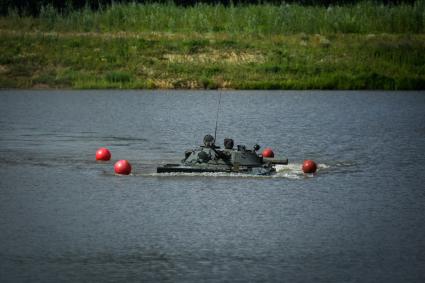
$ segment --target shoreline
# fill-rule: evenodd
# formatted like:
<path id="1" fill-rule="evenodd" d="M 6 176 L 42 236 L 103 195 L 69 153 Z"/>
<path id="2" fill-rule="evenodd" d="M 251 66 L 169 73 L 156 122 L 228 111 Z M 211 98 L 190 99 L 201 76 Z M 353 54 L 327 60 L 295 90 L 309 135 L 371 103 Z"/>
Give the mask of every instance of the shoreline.
<path id="1" fill-rule="evenodd" d="M 296 4 L 248 4 L 244 5 L 200 4 L 186 7 L 168 3 L 115 3 L 99 9 L 92 9 L 87 6 L 81 9 L 58 9 L 51 5 L 40 6 L 40 13 L 34 16 L 10 9 L 4 16 L 0 16 L 0 88 L 107 89 L 192 89 L 269 90 L 273 89 L 292 90 L 318 89 L 335 90 L 425 90 L 425 0 L 417 0 L 410 4 L 384 5 L 368 1 L 344 5 L 340 4 L 328 6 L 317 5 L 307 6 Z"/>
<path id="2" fill-rule="evenodd" d="M 25 91 L 29 92 L 34 91 L 44 91 L 48 92 L 52 91 L 64 91 L 68 92 L 89 91 L 121 91 L 125 92 L 127 91 L 136 92 L 140 91 L 155 92 L 166 92 L 170 91 L 177 92 L 224 92 L 222 93 L 231 92 L 311 92 L 368 92 L 384 93 L 399 92 L 416 92 L 425 93 L 425 89 L 394 90 L 374 89 L 363 89 L 359 90 L 351 89 L 269 89 L 271 90 L 263 89 L 141 89 L 107 88 L 97 88 L 84 89 L 62 88 L 0 88 L 0 92 L 17 91 Z"/>

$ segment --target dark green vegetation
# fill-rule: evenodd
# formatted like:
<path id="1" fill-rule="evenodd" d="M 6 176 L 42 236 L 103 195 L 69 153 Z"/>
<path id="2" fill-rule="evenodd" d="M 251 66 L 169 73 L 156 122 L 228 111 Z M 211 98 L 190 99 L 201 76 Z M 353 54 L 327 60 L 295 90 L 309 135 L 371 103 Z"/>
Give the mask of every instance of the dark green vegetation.
<path id="1" fill-rule="evenodd" d="M 129 3 L 150 4 L 154 3 L 163 4 L 172 4 L 186 7 L 201 4 L 208 4 L 213 5 L 220 4 L 225 6 L 251 4 L 271 4 L 278 5 L 288 3 L 297 3 L 303 5 L 334 5 L 351 4 L 359 2 L 358 0 L 64 0 L 0 0 L 0 15 L 7 15 L 10 10 L 14 10 L 22 14 L 36 16 L 40 14 L 40 10 L 49 5 L 60 11 L 66 11 L 64 12 L 88 8 L 95 10 L 100 10 L 113 4 L 124 4 Z M 415 0 L 369 0 L 379 4 L 398 4 L 415 2 Z"/>
<path id="2" fill-rule="evenodd" d="M 19 16 L 16 10 L 10 10 L 8 17 L 0 19 L 0 28 L 5 29 L 18 29 L 22 31 L 93 32 L 115 32 L 119 31 L 136 32 L 222 32 L 236 34 L 246 33 L 253 34 L 312 33 L 360 33 L 364 34 L 373 33 L 425 33 L 425 0 L 418 0 L 412 5 L 403 4 L 396 6 L 387 6 L 365 2 L 354 5 L 336 6 L 304 6 L 293 4 L 286 4 L 278 6 L 269 4 L 257 5 L 230 6 L 201 4 L 194 6 L 184 7 L 171 4 L 128 4 L 112 5 L 100 10 L 94 11 L 88 8 L 59 12 L 51 6 L 42 6 L 38 18 Z"/>
<path id="3" fill-rule="evenodd" d="M 425 1 L 418 1 L 411 5 L 386 6 L 369 3 L 328 7 L 289 5 L 275 6 L 271 5 L 225 6 L 198 5 L 184 8 L 172 4 L 160 5 L 120 4 L 96 11 L 88 9 L 72 11 L 62 14 L 49 6 L 43 8 L 39 17 L 24 17 L 12 12 L 7 16 L 0 18 L 0 87 L 28 88 L 33 87 L 102 88 L 215 88 L 262 89 L 425 89 Z"/>

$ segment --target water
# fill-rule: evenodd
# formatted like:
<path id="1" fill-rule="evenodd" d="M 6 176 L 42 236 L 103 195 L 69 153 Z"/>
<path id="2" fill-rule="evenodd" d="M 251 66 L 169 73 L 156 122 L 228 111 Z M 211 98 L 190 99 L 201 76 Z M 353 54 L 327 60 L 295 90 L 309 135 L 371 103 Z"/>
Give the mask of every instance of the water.
<path id="1" fill-rule="evenodd" d="M 180 161 L 184 151 L 200 143 L 204 135 L 214 132 L 218 93 L 211 91 L 0 91 L 0 282 L 73 282 L 77 281 L 198 282 L 425 282 L 425 149 L 425 92 L 223 92 L 217 140 L 230 136 L 238 144 L 271 146 L 278 156 L 289 158 L 291 166 L 282 168 L 274 177 L 255 177 L 220 174 L 171 174 L 162 176 L 155 173 L 156 164 Z M 113 175 L 113 161 L 126 158 L 133 164 L 133 175 L 124 177 Z M 317 175 L 304 176 L 300 169 L 302 159 L 312 158 L 321 164 Z M 93 159 L 99 146 L 107 146 L 112 153 L 112 162 L 96 163 Z"/>

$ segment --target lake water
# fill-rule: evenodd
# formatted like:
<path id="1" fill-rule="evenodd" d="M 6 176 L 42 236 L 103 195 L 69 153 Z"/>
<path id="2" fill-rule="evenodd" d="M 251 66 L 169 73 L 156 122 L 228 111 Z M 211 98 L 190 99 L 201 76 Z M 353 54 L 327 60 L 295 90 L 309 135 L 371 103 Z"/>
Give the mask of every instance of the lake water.
<path id="1" fill-rule="evenodd" d="M 214 134 L 218 91 L 0 91 L 0 282 L 115 282 L 120 281 L 159 282 L 425 282 L 425 92 L 265 91 L 227 91 L 222 94 L 217 136 L 219 144 L 226 137 L 234 138 L 236 144 L 271 146 L 278 157 L 289 157 L 290 164 L 271 177 L 259 177 L 219 174 L 179 174 L 159 175 L 155 173 L 155 165 L 182 160 L 185 150 L 201 144 L 204 134 Z M 113 172 L 114 161 L 127 158 L 133 166 L 133 175 L 116 177 Z M 320 164 L 316 175 L 303 175 L 300 169 L 303 159 L 313 159 Z M 95 151 L 102 146 L 108 147 L 112 153 L 112 162 L 95 162 Z"/>

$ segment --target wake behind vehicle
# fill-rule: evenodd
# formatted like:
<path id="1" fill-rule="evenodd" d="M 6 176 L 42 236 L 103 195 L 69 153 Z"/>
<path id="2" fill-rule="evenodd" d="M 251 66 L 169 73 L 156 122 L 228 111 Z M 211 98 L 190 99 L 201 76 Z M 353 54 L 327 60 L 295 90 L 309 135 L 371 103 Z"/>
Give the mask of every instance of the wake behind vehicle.
<path id="1" fill-rule="evenodd" d="M 217 173 L 221 172 L 230 173 L 242 173 L 258 175 L 269 175 L 276 172 L 275 165 L 280 164 L 287 165 L 289 160 L 285 159 L 280 160 L 272 158 L 266 158 L 256 152 L 260 149 L 260 145 L 255 145 L 252 149 L 248 149 L 243 145 L 237 145 L 235 149 L 233 139 L 224 139 L 224 150 L 216 146 L 214 137 L 210 135 L 205 135 L 203 142 L 204 144 L 195 149 L 185 151 L 185 158 L 178 164 L 167 164 L 157 167 L 157 173 L 171 173 L 175 172 L 192 173 L 197 173 L 210 172 Z"/>

